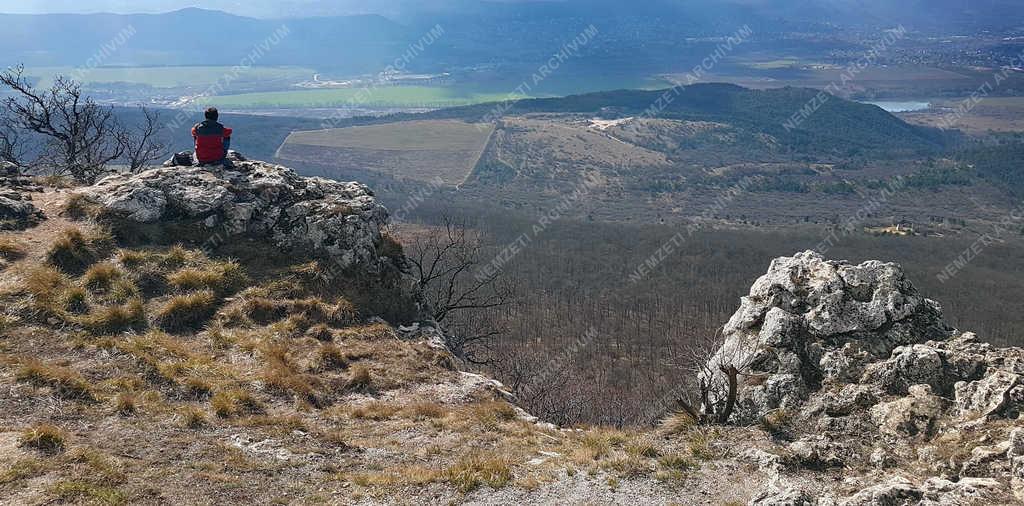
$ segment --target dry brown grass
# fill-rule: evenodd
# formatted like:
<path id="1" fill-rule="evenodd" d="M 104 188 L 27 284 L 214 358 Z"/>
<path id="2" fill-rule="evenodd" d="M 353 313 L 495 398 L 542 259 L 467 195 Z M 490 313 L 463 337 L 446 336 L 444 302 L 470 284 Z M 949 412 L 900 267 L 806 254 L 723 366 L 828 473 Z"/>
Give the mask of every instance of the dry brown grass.
<path id="1" fill-rule="evenodd" d="M 11 261 L 19 259 L 24 257 L 26 253 L 25 247 L 18 241 L 13 238 L 4 236 L 5 237 L 0 237 L 0 259 Z"/>
<path id="2" fill-rule="evenodd" d="M 81 220 L 89 218 L 96 218 L 98 214 L 99 206 L 91 202 L 83 195 L 78 192 L 69 196 L 62 207 L 60 214 L 74 220 Z"/>
<path id="3" fill-rule="evenodd" d="M 107 290 L 113 285 L 114 281 L 121 279 L 124 274 L 119 267 L 112 263 L 106 262 L 91 265 L 86 271 L 80 279 L 84 286 L 92 290 Z"/>
<path id="4" fill-rule="evenodd" d="M 320 346 L 317 351 L 316 357 L 317 369 L 322 370 L 332 370 L 343 369 L 347 367 L 349 362 L 345 353 L 336 345 L 329 343 Z"/>
<path id="5" fill-rule="evenodd" d="M 68 437 L 64 431 L 55 425 L 47 424 L 39 424 L 25 430 L 22 434 L 19 442 L 23 446 L 36 449 L 46 453 L 53 454 L 64 450 Z"/>
<path id="6" fill-rule="evenodd" d="M 407 407 L 403 410 L 404 414 L 409 417 L 417 420 L 436 419 L 444 417 L 446 413 L 445 408 L 436 402 L 421 401 L 413 404 Z"/>
<path id="7" fill-rule="evenodd" d="M 168 275 L 167 280 L 169 285 L 181 291 L 208 290 L 223 295 L 230 294 L 244 287 L 248 280 L 243 268 L 235 261 L 224 261 L 220 262 L 211 262 L 200 267 L 188 267 L 180 269 Z"/>
<path id="8" fill-rule="evenodd" d="M 202 409 L 196 406 L 185 406 L 178 411 L 178 417 L 183 427 L 191 429 L 198 429 L 206 426 L 208 422 L 206 414 Z"/>
<path id="9" fill-rule="evenodd" d="M 289 356 L 287 348 L 279 344 L 269 344 L 264 349 L 263 354 L 266 364 L 262 374 L 263 381 L 271 389 L 282 393 L 293 394 L 302 400 L 319 407 L 323 406 L 322 396 L 318 392 L 320 388 L 320 383 L 316 377 L 308 374 L 302 373 Z"/>
<path id="10" fill-rule="evenodd" d="M 56 268 L 49 266 L 37 266 L 28 270 L 24 277 L 23 286 L 24 291 L 32 297 L 31 304 L 36 310 L 48 315 L 59 315 L 64 312 L 65 307 L 61 305 L 61 296 L 64 290 L 71 286 L 70 279 Z"/>
<path id="11" fill-rule="evenodd" d="M 172 297 L 158 310 L 155 316 L 156 320 L 161 327 L 167 330 L 174 331 L 186 330 L 199 328 L 215 314 L 218 306 L 218 299 L 212 291 L 205 290 L 201 291 Z"/>
<path id="12" fill-rule="evenodd" d="M 352 408 L 349 412 L 350 417 L 356 419 L 361 419 L 379 421 L 387 420 L 392 418 L 401 411 L 400 407 L 393 404 L 377 401 L 372 401 L 365 404 Z"/>
<path id="13" fill-rule="evenodd" d="M 95 309 L 87 314 L 77 318 L 76 321 L 94 335 L 113 334 L 134 329 L 141 329 L 146 325 L 145 306 L 141 299 L 136 298 L 129 301 L 125 304 L 113 305 Z"/>
<path id="14" fill-rule="evenodd" d="M 96 228 L 84 230 L 80 228 L 68 228 L 61 233 L 51 246 L 47 253 L 47 261 L 66 272 L 73 273 L 78 273 L 83 271 L 91 265 L 108 256 L 112 253 L 114 246 L 113 238 L 108 231 Z"/>
<path id="15" fill-rule="evenodd" d="M 241 389 L 235 388 L 215 393 L 210 401 L 214 413 L 223 418 L 229 418 L 247 414 L 254 414 L 262 412 L 264 408 L 261 402 L 250 393 Z"/>
<path id="16" fill-rule="evenodd" d="M 330 327 L 325 324 L 315 324 L 307 330 L 306 335 L 322 342 L 329 342 L 333 340 L 333 333 Z"/>
<path id="17" fill-rule="evenodd" d="M 134 394 L 128 393 L 120 393 L 115 399 L 114 404 L 116 413 L 122 416 L 132 416 L 136 414 L 138 410 L 137 400 Z"/>
<path id="18" fill-rule="evenodd" d="M 362 365 L 356 365 L 350 369 L 350 375 L 346 385 L 346 390 L 366 392 L 370 390 L 372 385 L 372 380 L 370 372 L 368 368 Z"/>
<path id="19" fill-rule="evenodd" d="M 495 430 L 501 423 L 513 421 L 517 418 L 517 413 L 515 409 L 512 405 L 504 401 L 495 400 L 479 402 L 475 404 L 471 407 L 473 416 L 484 426 Z"/>
<path id="20" fill-rule="evenodd" d="M 45 363 L 36 359 L 29 359 L 23 360 L 16 373 L 16 379 L 27 382 L 37 386 L 49 387 L 55 390 L 57 394 L 65 398 L 91 400 L 95 398 L 90 385 L 80 373 L 70 368 Z"/>
<path id="21" fill-rule="evenodd" d="M 506 455 L 488 455 L 480 453 L 474 453 L 462 458 L 455 464 L 444 470 L 443 475 L 446 481 L 461 492 L 466 493 L 474 490 L 485 484 L 496 489 L 504 487 L 511 482 L 513 475 L 511 459 Z"/>

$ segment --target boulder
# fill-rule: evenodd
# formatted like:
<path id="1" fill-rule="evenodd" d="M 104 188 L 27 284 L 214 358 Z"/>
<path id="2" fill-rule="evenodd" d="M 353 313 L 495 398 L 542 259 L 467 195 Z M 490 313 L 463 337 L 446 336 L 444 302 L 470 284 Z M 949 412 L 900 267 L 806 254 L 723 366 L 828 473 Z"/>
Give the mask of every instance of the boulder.
<path id="1" fill-rule="evenodd" d="M 924 492 L 904 478 L 896 476 L 885 482 L 865 488 L 854 495 L 837 503 L 842 506 L 900 506 L 916 504 L 922 499 Z"/>
<path id="2" fill-rule="evenodd" d="M 758 495 L 749 502 L 749 506 L 813 506 L 817 504 L 817 500 L 807 492 L 796 488 L 770 489 Z"/>
<path id="3" fill-rule="evenodd" d="M 887 360 L 873 364 L 868 368 L 860 382 L 876 384 L 892 394 L 905 395 L 911 385 L 924 384 L 931 386 L 935 391 L 943 391 L 947 389 L 947 375 L 945 370 L 943 353 L 934 347 L 922 344 L 917 344 L 909 346 L 899 347 L 894 350 L 891 357 Z"/>
<path id="4" fill-rule="evenodd" d="M 818 468 L 839 467 L 843 465 L 847 451 L 844 446 L 821 436 L 814 436 L 801 439 L 789 444 L 789 450 L 797 461 L 803 466 L 809 468 Z"/>
<path id="5" fill-rule="evenodd" d="M 936 422 L 943 414 L 944 402 L 941 398 L 933 394 L 930 385 L 915 385 L 909 388 L 910 395 L 874 406 L 871 410 L 871 417 L 877 425 L 879 432 L 886 435 L 907 438 L 928 438 L 933 434 Z"/>
<path id="6" fill-rule="evenodd" d="M 18 165 L 10 162 L 0 162 L 0 188 L 6 188 L 16 190 L 23 192 L 43 192 L 42 187 L 37 184 L 29 177 L 24 175 Z"/>
<path id="7" fill-rule="evenodd" d="M 993 416 L 998 414 L 1011 403 L 1011 393 L 1017 385 L 1021 384 L 1021 375 L 997 369 L 989 372 L 983 379 L 969 382 L 962 381 L 955 384 L 955 393 L 956 405 L 962 420 L 971 420 Z"/>
<path id="8" fill-rule="evenodd" d="M 30 197 L 16 190 L 0 187 L 0 230 L 23 230 L 34 226 L 45 220 L 45 216 L 31 201 Z"/>
<path id="9" fill-rule="evenodd" d="M 278 165 L 235 157 L 230 161 L 219 165 L 152 168 L 137 174 L 120 174 L 109 176 L 78 192 L 88 204 L 98 208 L 97 214 L 117 227 L 125 225 L 187 225 L 196 235 L 195 241 L 223 242 L 237 235 L 266 240 L 283 250 L 308 253 L 328 261 L 331 269 L 341 271 L 355 268 L 375 270 L 381 262 L 378 249 L 388 213 L 365 185 L 353 182 L 339 182 L 322 178 L 300 176 L 291 169 Z"/>
<path id="10" fill-rule="evenodd" d="M 724 327 L 722 345 L 707 363 L 710 377 L 701 378 L 713 387 L 709 400 L 713 406 L 722 406 L 727 380 L 719 365 L 734 365 L 747 377 L 757 377 L 757 382 L 742 382 L 733 419 L 740 423 L 754 422 L 772 409 L 796 407 L 827 381 L 842 381 L 857 376 L 864 363 L 889 357 L 897 347 L 950 338 L 952 330 L 943 322 L 939 304 L 918 294 L 897 264 L 871 261 L 857 265 L 827 260 L 813 250 L 774 260 L 766 273 L 753 284 L 749 294 L 741 299 L 740 307 Z"/>
<path id="11" fill-rule="evenodd" d="M 1024 429 L 1019 428 L 1012 430 L 1009 441 L 1010 442 L 1007 454 L 1009 458 L 1011 473 L 1011 487 L 1015 495 L 1019 500 L 1024 501 Z"/>

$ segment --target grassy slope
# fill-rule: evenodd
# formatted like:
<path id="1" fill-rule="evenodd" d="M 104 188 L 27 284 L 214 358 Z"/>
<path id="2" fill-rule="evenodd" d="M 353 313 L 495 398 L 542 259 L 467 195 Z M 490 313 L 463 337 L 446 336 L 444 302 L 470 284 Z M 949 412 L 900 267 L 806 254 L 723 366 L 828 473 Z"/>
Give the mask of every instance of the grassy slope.
<path id="1" fill-rule="evenodd" d="M 194 503 L 349 502 L 371 498 L 429 503 L 479 499 L 498 493 L 521 499 L 539 489 L 557 497 L 570 492 L 563 482 L 579 483 L 570 493 L 596 494 L 592 500 L 616 501 L 638 492 L 661 501 L 709 492 L 722 473 L 715 461 L 724 455 L 727 443 L 712 433 L 676 425 L 662 434 L 594 428 L 563 433 L 527 421 L 482 381 L 453 370 L 450 355 L 421 342 L 403 341 L 391 326 L 366 321 L 366 315 L 317 281 L 317 267 L 247 244 L 237 248 L 238 262 L 178 247 L 118 248 L 101 228 L 55 216 L 42 228 L 1 237 L 10 266 L 0 272 L 0 388 L 11 393 L 0 398 L 0 496 L 15 503 L 62 501 L 107 504 Z M 727 492 L 727 497 L 744 502 L 757 482 L 738 474 L 741 485 Z M 51 193 L 44 200 L 59 204 Z"/>

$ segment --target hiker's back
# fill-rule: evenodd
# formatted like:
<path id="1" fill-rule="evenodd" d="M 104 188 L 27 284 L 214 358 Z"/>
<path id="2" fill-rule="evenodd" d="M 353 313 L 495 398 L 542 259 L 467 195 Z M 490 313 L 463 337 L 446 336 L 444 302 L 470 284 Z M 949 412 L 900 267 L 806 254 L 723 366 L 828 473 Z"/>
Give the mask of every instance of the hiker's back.
<path id="1" fill-rule="evenodd" d="M 211 163 L 218 162 L 224 159 L 230 145 L 231 129 L 225 127 L 217 121 L 217 110 L 211 107 L 206 114 L 206 119 L 193 127 L 192 132 L 195 142 L 195 157 L 199 163 Z"/>

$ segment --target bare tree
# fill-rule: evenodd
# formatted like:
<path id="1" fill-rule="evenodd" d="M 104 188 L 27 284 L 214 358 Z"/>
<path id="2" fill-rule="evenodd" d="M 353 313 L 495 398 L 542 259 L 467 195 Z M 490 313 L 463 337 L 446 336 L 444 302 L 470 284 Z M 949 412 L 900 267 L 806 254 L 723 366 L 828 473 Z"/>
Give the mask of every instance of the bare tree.
<path id="1" fill-rule="evenodd" d="M 697 391 L 698 399 L 676 398 L 676 404 L 695 421 L 699 423 L 715 422 L 725 424 L 734 411 L 738 392 L 738 379 L 740 372 L 735 365 L 744 361 L 737 350 L 728 350 L 723 347 L 725 340 L 719 330 L 712 336 L 698 338 L 687 344 L 682 353 L 685 361 L 684 368 L 693 379 Z"/>
<path id="2" fill-rule="evenodd" d="M 480 319 L 470 317 L 458 319 L 463 321 L 451 325 L 454 316 L 507 306 L 513 302 L 515 290 L 513 285 L 500 269 L 489 269 L 481 268 L 491 259 L 485 255 L 484 246 L 477 231 L 471 229 L 463 222 L 457 222 L 448 216 L 443 216 L 443 225 L 409 238 L 406 253 L 409 262 L 437 322 L 445 324 L 454 335 L 450 337 L 449 346 L 455 354 L 472 362 L 481 363 L 466 347 L 487 340 L 499 334 L 500 330 L 488 325 L 479 325 Z"/>
<path id="3" fill-rule="evenodd" d="M 24 166 L 24 160 L 26 153 L 24 138 L 18 128 L 17 129 L 5 115 L 0 120 L 0 161 L 5 162 L 12 163 L 20 167 Z"/>
<path id="4" fill-rule="evenodd" d="M 49 168 L 54 175 L 69 174 L 80 180 L 90 183 L 103 173 L 108 163 L 124 155 L 123 130 L 114 115 L 112 107 L 105 107 L 98 104 L 88 96 L 84 96 L 80 84 L 60 75 L 48 89 L 37 89 L 24 74 L 24 66 L 20 65 L 0 72 L 0 84 L 14 93 L 2 100 L 2 109 L 13 127 L 39 135 L 47 140 L 37 164 Z"/>
<path id="5" fill-rule="evenodd" d="M 165 154 L 166 146 L 157 139 L 156 135 L 160 129 L 159 120 L 159 112 L 151 110 L 145 107 L 139 107 L 145 121 L 134 129 L 123 129 L 120 133 L 120 140 L 124 153 L 123 158 L 130 172 L 135 173 L 152 162 L 159 159 Z"/>

